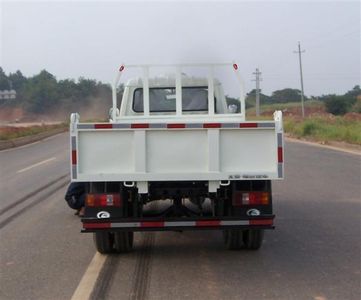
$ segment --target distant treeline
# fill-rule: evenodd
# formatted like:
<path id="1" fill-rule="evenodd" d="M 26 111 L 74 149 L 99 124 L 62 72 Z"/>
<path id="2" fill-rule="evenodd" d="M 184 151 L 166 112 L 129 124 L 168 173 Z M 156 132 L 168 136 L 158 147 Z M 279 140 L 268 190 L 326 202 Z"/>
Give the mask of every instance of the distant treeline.
<path id="1" fill-rule="evenodd" d="M 305 97 L 305 101 L 312 100 L 316 100 L 320 101 L 324 103 L 327 111 L 333 114 L 338 115 L 342 115 L 348 112 L 354 112 L 361 113 L 361 90 L 359 85 L 356 85 L 354 88 L 342 95 L 328 94 L 328 95 Z M 301 91 L 297 89 L 285 88 L 286 89 L 278 90 L 274 91 L 270 96 L 260 93 L 260 101 L 261 105 L 273 104 L 277 103 L 300 102 L 301 100 Z M 246 108 L 250 108 L 255 106 L 256 98 L 256 90 L 254 89 L 246 95 Z M 228 102 L 231 103 L 237 102 L 237 99 L 227 97 Z"/>
<path id="2" fill-rule="evenodd" d="M 83 109 L 102 110 L 103 114 L 111 105 L 111 89 L 110 85 L 94 80 L 81 77 L 76 81 L 72 79 L 57 80 L 55 76 L 43 69 L 39 74 L 30 77 L 26 77 L 19 71 L 7 75 L 0 66 L 0 90 L 7 90 L 14 89 L 17 93 L 16 100 L 6 100 L 5 106 L 21 107 L 25 113 L 35 114 L 62 113 L 65 115 L 71 112 L 80 112 L 85 110 Z M 305 100 L 319 100 L 324 102 L 327 110 L 331 113 L 336 114 L 343 114 L 350 111 L 361 112 L 361 93 L 360 86 L 358 85 L 343 95 L 324 95 L 317 97 L 306 97 Z M 297 89 L 286 88 L 274 91 L 270 96 L 260 93 L 260 98 L 261 104 L 283 103 L 290 102 L 297 102 L 301 101 L 301 91 Z M 252 90 L 247 94 L 246 101 L 247 108 L 255 106 L 255 100 L 256 90 Z M 229 103 L 237 102 L 235 98 L 227 97 Z M 118 93 L 122 93 L 124 87 L 120 86 Z"/>
<path id="3" fill-rule="evenodd" d="M 103 107 L 108 110 L 111 105 L 111 89 L 110 85 L 94 80 L 81 77 L 76 81 L 71 79 L 57 80 L 55 76 L 43 69 L 39 74 L 30 77 L 26 77 L 19 71 L 6 75 L 0 66 L 0 90 L 8 90 L 13 89 L 17 92 L 16 100 L 6 100 L 6 106 L 21 107 L 25 113 L 34 114 L 57 114 L 61 111 L 64 115 L 73 112 L 81 111 L 93 107 L 97 103 L 96 107 Z"/>

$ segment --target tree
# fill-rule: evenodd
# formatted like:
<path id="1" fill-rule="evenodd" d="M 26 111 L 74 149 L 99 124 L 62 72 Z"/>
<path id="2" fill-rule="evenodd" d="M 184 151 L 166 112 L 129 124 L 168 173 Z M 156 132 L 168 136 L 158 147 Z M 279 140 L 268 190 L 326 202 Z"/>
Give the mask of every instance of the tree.
<path id="1" fill-rule="evenodd" d="M 301 91 L 297 89 L 285 88 L 287 89 L 278 90 L 274 91 L 271 96 L 272 102 L 281 103 L 293 102 L 297 102 L 301 101 Z"/>
<path id="2" fill-rule="evenodd" d="M 349 100 L 348 102 L 349 98 L 347 96 L 343 96 L 331 95 L 326 98 L 325 103 L 326 111 L 335 115 L 343 115 L 348 112 L 351 106 Z"/>
<path id="3" fill-rule="evenodd" d="M 10 89 L 8 78 L 2 68 L 0 66 L 0 90 L 6 90 Z"/>
<path id="4" fill-rule="evenodd" d="M 359 112 L 360 110 L 360 104 L 357 103 L 357 99 L 361 97 L 361 93 L 360 86 L 356 85 L 353 89 L 340 96 L 336 95 L 324 95 L 319 98 L 325 102 L 326 111 L 335 115 L 342 115 L 348 112 L 352 111 Z"/>
<path id="5" fill-rule="evenodd" d="M 44 113 L 48 111 L 55 106 L 55 104 L 59 98 L 58 95 L 57 82 L 55 77 L 50 73 L 43 69 L 39 74 L 32 77 L 27 83 L 24 90 L 25 109 L 33 113 Z"/>
<path id="6" fill-rule="evenodd" d="M 26 113 L 39 114 L 47 114 L 56 113 L 57 116 L 67 116 L 71 112 L 91 112 L 95 115 L 102 115 L 106 116 L 108 110 L 111 105 L 111 89 L 110 85 L 94 80 L 81 77 L 76 81 L 71 79 L 57 80 L 54 75 L 45 70 L 34 76 L 27 78 L 19 71 L 7 75 L 0 66 L 0 89 L 10 89 L 10 84 L 17 91 L 16 101 L 8 101 L 2 105 L 17 107 L 22 107 Z M 118 89 L 118 105 L 124 90 L 124 86 L 120 85 Z"/>
<path id="7" fill-rule="evenodd" d="M 26 77 L 21 73 L 22 72 L 18 70 L 14 73 L 10 73 L 8 77 L 9 81 L 11 82 L 12 88 L 18 92 L 24 87 L 27 81 Z"/>
<path id="8" fill-rule="evenodd" d="M 74 91 L 76 91 L 77 87 L 77 85 L 74 80 L 64 79 L 66 80 L 62 80 L 58 81 L 58 94 L 61 99 L 71 98 L 75 98 Z"/>
<path id="9" fill-rule="evenodd" d="M 356 85 L 354 88 L 346 93 L 345 96 L 348 96 L 356 98 L 359 96 L 361 96 L 361 90 L 359 85 Z"/>
<path id="10" fill-rule="evenodd" d="M 79 97 L 80 96 L 84 98 L 88 97 L 88 96 L 96 94 L 97 87 L 97 83 L 96 80 L 84 79 L 86 78 L 80 77 L 77 84 L 77 89 L 79 93 Z"/>
<path id="11" fill-rule="evenodd" d="M 326 111 L 335 115 L 343 115 L 346 113 L 351 111 L 353 106 L 356 102 L 356 97 L 352 97 L 346 94 L 341 96 L 335 95 L 330 95 L 324 96 L 322 97 L 324 101 L 326 109 Z"/>
<path id="12" fill-rule="evenodd" d="M 246 107 L 247 109 L 255 106 L 256 104 L 256 89 L 254 89 L 247 93 L 246 98 Z M 263 104 L 269 103 L 269 102 L 271 99 L 271 97 L 266 95 L 262 93 L 261 94 L 261 89 L 260 91 L 260 102 L 261 106 Z"/>

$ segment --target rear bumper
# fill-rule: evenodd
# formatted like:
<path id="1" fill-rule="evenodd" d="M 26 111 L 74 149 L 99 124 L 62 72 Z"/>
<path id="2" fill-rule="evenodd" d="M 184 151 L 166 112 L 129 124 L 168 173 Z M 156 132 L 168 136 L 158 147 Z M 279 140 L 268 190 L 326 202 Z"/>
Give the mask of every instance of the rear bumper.
<path id="1" fill-rule="evenodd" d="M 103 220 L 105 219 L 84 218 L 82 219 L 83 227 L 82 232 L 111 231 L 167 231 L 190 230 L 214 230 L 237 229 L 248 229 L 252 228 L 265 229 L 274 229 L 273 221 L 275 216 L 273 215 L 269 215 L 265 216 L 262 216 L 243 219 L 233 217 L 221 218 L 203 218 L 193 219 L 189 218 L 155 219 L 144 218 L 140 219 L 111 219 Z"/>

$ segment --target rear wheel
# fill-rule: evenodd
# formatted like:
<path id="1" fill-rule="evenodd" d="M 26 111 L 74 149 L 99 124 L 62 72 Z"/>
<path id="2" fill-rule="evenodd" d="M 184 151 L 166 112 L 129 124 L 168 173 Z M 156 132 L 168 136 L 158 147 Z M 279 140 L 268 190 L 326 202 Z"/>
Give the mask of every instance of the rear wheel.
<path id="1" fill-rule="evenodd" d="M 250 230 L 245 230 L 243 234 L 243 240 L 245 247 L 245 249 L 252 250 L 258 250 L 261 246 L 263 241 L 264 231 L 265 230 L 259 229 L 248 229 Z"/>
<path id="2" fill-rule="evenodd" d="M 114 235 L 114 247 L 117 252 L 120 253 L 128 252 L 132 250 L 133 246 L 133 232 L 115 232 Z"/>
<path id="3" fill-rule="evenodd" d="M 94 233 L 93 234 L 93 238 L 95 246 L 98 252 L 105 254 L 112 253 L 113 251 L 114 237 L 112 233 L 108 232 L 96 232 Z"/>
<path id="4" fill-rule="evenodd" d="M 238 250 L 243 248 L 243 234 L 242 230 L 238 229 L 228 229 L 230 230 L 226 230 L 222 233 L 224 234 L 224 239 L 225 245 L 228 250 Z"/>

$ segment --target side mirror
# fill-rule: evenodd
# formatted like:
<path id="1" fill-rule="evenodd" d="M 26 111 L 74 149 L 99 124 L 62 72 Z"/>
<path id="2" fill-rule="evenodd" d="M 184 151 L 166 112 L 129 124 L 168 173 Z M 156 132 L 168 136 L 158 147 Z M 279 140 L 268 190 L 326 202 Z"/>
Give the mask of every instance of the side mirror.
<path id="1" fill-rule="evenodd" d="M 109 119 L 112 119 L 113 115 L 113 108 L 112 106 L 109 110 L 108 117 L 109 115 Z M 118 108 L 116 108 L 116 116 L 119 116 L 120 112 Z"/>
<path id="2" fill-rule="evenodd" d="M 232 104 L 228 105 L 228 112 L 231 113 L 237 113 L 238 109 L 237 105 L 235 104 Z"/>

